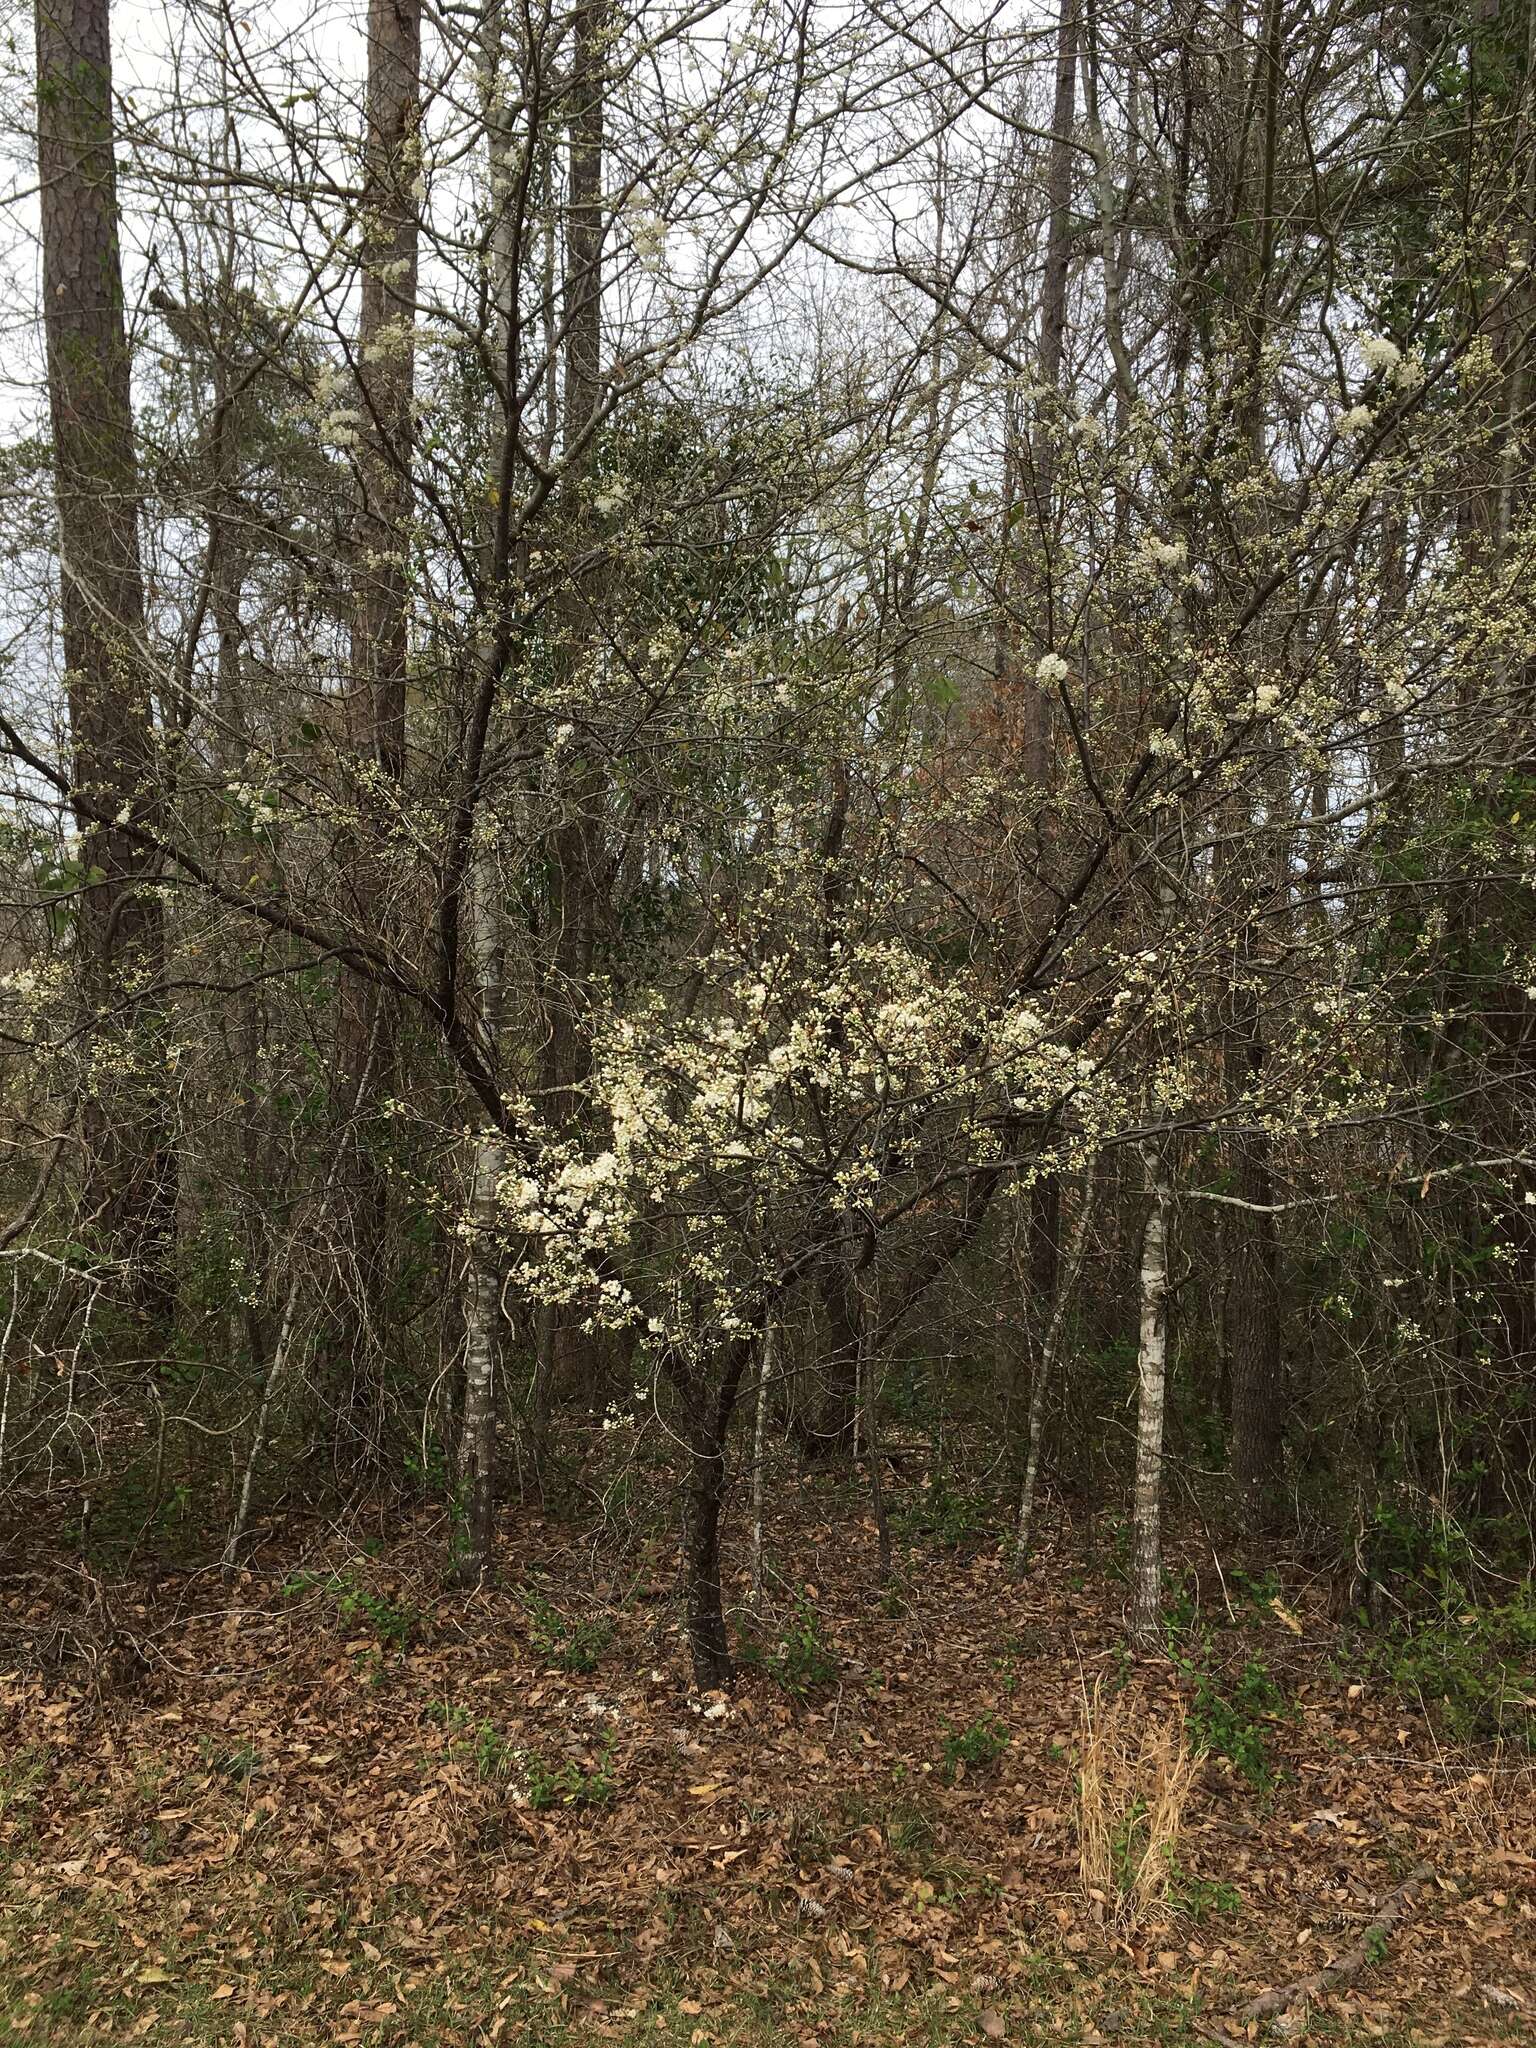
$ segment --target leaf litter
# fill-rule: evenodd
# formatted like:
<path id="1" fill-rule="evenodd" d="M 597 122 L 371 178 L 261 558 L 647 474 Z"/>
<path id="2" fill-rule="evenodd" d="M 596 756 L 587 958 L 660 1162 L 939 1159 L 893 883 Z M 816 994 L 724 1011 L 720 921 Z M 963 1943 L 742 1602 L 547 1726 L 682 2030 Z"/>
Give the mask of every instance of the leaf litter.
<path id="1" fill-rule="evenodd" d="M 730 1694 L 694 1695 L 664 1555 L 619 1558 L 608 1577 L 555 1521 L 525 1521 L 497 1588 L 466 1597 L 442 1589 L 436 1524 L 424 1518 L 365 1561 L 344 1545 L 323 1564 L 363 1575 L 380 1612 L 411 1623 L 365 1634 L 317 1593 L 292 1598 L 293 1573 L 248 1579 L 225 1605 L 197 1578 L 116 1592 L 138 1652 L 120 1676 L 18 1656 L 20 1626 L 51 1589 L 23 1590 L 0 1688 L 5 1765 L 0 1824 L 0 2041 L 219 2040 L 241 2045 L 543 2039 L 687 2028 L 677 2039 L 726 2040 L 767 1999 L 774 2032 L 814 2040 L 1252 2040 L 1267 2036 L 1478 2044 L 1525 2038 L 1536 2007 L 1536 1786 L 1528 1766 L 1444 1747 L 1423 1713 L 1345 1668 L 1322 1590 L 1296 1584 L 1222 1644 L 1229 1662 L 1261 1652 L 1290 1704 L 1265 1730 L 1277 1769 L 1261 1790 L 1220 1757 L 1205 1756 L 1186 1804 L 1164 1904 L 1130 1926 L 1080 1881 L 1076 1775 L 1084 1688 L 1127 1689 L 1187 1728 L 1191 1685 L 1170 1660 L 1126 1655 L 1115 1587 L 1060 1556 L 1016 1584 L 999 1549 L 923 1554 L 894 1599 L 881 1599 L 862 1518 L 799 1495 L 774 1524 L 775 1557 L 834 1674 L 802 1687 L 773 1662 L 774 1617 L 737 1616 L 753 1652 Z M 602 1616 L 597 1669 L 563 1670 L 548 1612 Z M 538 1622 L 518 1588 L 538 1581 Z"/>

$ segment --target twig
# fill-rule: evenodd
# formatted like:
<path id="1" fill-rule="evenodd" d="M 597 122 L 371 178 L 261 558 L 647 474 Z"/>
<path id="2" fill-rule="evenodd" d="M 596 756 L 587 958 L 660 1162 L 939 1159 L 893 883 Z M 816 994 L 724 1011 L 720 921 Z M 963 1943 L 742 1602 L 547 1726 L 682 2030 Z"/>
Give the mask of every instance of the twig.
<path id="1" fill-rule="evenodd" d="M 1322 1970 L 1286 1985 L 1268 1989 L 1243 2008 L 1243 2018 L 1255 2018 L 1276 2014 L 1309 2000 L 1357 1973 L 1366 1964 L 1380 1959 L 1384 1942 L 1406 1909 L 1413 1903 L 1421 1886 L 1433 1876 L 1431 1865 L 1421 1862 L 1386 1900 L 1376 1918 L 1368 1924 L 1359 1942 Z"/>

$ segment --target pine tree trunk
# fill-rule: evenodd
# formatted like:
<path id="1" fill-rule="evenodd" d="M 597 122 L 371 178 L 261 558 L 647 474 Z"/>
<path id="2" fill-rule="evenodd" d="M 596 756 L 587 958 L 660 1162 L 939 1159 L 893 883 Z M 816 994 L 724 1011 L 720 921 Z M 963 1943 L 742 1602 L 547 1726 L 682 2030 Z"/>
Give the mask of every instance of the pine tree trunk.
<path id="1" fill-rule="evenodd" d="M 151 887 L 156 857 L 122 827 L 158 830 L 161 809 L 138 531 L 138 497 L 116 192 L 108 0 L 40 0 L 36 17 L 37 107 L 44 324 L 58 519 L 63 644 L 82 873 L 100 875 L 78 898 L 78 951 L 85 1009 L 98 1015 L 126 1010 L 129 1031 L 149 1037 L 158 1029 L 164 961 L 164 912 Z M 111 1252 L 125 1263 L 135 1307 L 154 1318 L 168 1313 L 174 1281 L 176 1164 L 157 1087 L 92 1084 L 82 1116 L 87 1155 L 84 1212 Z M 124 1064 L 107 1057 L 98 1070 Z"/>
<path id="2" fill-rule="evenodd" d="M 602 261 L 605 230 L 602 188 L 607 77 L 607 0 L 582 0 L 571 19 L 569 64 L 563 89 L 567 175 L 562 227 L 563 278 L 560 299 L 562 494 L 573 555 L 579 557 L 590 540 L 590 513 L 582 490 L 595 453 L 594 432 L 601 401 Z M 590 1061 L 586 1012 L 604 890 L 602 829 L 608 801 L 605 770 L 596 749 L 573 745 L 561 756 L 561 813 L 548 845 L 548 952 L 544 975 L 543 1025 L 545 1040 L 540 1066 L 543 1113 L 552 1128 L 573 1133 L 582 1110 L 581 1089 Z M 600 1344 L 577 1320 L 557 1310 L 542 1318 L 536 1378 L 542 1411 L 571 1392 L 587 1399 L 604 1375 Z M 571 578 L 557 608 L 559 665 L 573 675 L 593 637 L 604 599 L 600 581 L 590 573 Z M 535 1451 L 547 1439 L 547 1413 L 530 1414 L 529 1445 Z"/>
<path id="3" fill-rule="evenodd" d="M 496 1498 L 497 1388 L 501 1310 L 502 1255 L 498 1192 L 507 1165 L 504 1139 L 482 1104 L 477 1111 L 481 1126 L 468 1143 L 466 1215 L 469 1261 L 465 1292 L 464 1385 L 456 1475 L 461 1523 L 455 1532 L 454 1573 L 462 1584 L 479 1584 L 492 1573 Z M 505 602 L 503 460 L 516 430 L 518 321 L 515 223 L 509 209 L 515 186 L 516 146 L 503 121 L 504 109 L 515 102 L 516 86 L 508 80 L 507 22 L 500 6 L 491 6 L 482 19 L 480 80 L 486 129 L 487 187 L 491 213 L 485 277 L 500 413 L 492 439 L 489 506 L 481 539 L 483 593 L 498 603 Z M 501 876 L 493 834 L 472 857 L 467 883 L 478 1048 L 493 1081 L 500 1074 L 505 1000 L 504 919 Z"/>
<path id="4" fill-rule="evenodd" d="M 362 918 L 376 928 L 388 925 L 388 842 L 391 817 L 405 773 L 410 604 L 409 583 L 416 305 L 419 238 L 421 0 L 368 0 L 364 219 L 358 361 L 360 427 L 359 494 L 352 546 L 352 743 L 358 762 L 362 803 L 374 827 L 354 850 L 354 891 Z M 377 1405 L 390 1242 L 388 1181 L 369 1129 L 392 1082 L 396 1020 L 391 995 L 351 975 L 343 977 L 339 1015 L 341 1062 L 352 1101 L 352 1124 L 344 1139 L 352 1154 L 340 1223 L 354 1271 L 341 1299 L 337 1346 L 348 1377 L 344 1412 L 368 1415 Z M 365 1426 L 354 1433 L 365 1443 L 376 1433 Z"/>

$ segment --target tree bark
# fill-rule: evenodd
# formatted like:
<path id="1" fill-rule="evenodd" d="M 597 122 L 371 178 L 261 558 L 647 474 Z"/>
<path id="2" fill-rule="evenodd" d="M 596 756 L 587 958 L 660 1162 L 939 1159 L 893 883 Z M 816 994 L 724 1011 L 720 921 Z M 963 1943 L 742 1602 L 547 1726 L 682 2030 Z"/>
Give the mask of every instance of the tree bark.
<path id="1" fill-rule="evenodd" d="M 674 1355 L 667 1369 L 683 1405 L 683 1432 L 689 1459 L 683 1514 L 682 1567 L 686 1630 L 695 1681 L 703 1691 L 727 1685 L 734 1675 L 722 1599 L 721 1534 L 728 1479 L 726 1444 L 739 1390 L 754 1345 L 744 1339 L 733 1342 L 720 1360 L 713 1391 L 697 1365 L 689 1367 Z"/>
<path id="2" fill-rule="evenodd" d="M 409 613 L 408 562 L 412 492 L 414 336 L 419 227 L 415 182 L 420 174 L 420 0 L 369 0 L 364 219 L 358 378 L 362 420 L 352 665 L 362 704 L 361 749 L 391 785 L 402 781 L 405 765 Z"/>
<path id="3" fill-rule="evenodd" d="M 759 1345 L 759 1367 L 757 1381 L 753 1443 L 752 1492 L 753 1523 L 751 1553 L 751 1589 L 754 1606 L 760 1605 L 764 1591 L 764 1518 L 766 1483 L 766 1450 L 769 1392 L 776 1361 L 777 1325 L 770 1320 L 765 1325 Z"/>
<path id="4" fill-rule="evenodd" d="M 507 1164 L 502 1134 L 482 1105 L 479 1129 L 469 1141 L 467 1215 L 469 1265 L 465 1296 L 464 1390 L 456 1475 L 461 1523 L 455 1530 L 455 1576 L 465 1585 L 481 1584 L 492 1572 L 496 1494 L 497 1378 L 501 1309 L 502 1258 L 498 1192 Z M 487 148 L 487 182 L 492 212 L 486 274 L 492 352 L 499 384 L 500 430 L 492 435 L 491 494 L 494 499 L 481 538 L 484 593 L 492 604 L 507 602 L 499 497 L 505 485 L 505 456 L 516 427 L 519 342 L 515 230 L 509 211 L 516 163 L 515 145 L 505 123 L 506 22 L 500 6 L 491 7 L 482 21 L 482 86 Z M 469 923 L 480 1054 L 493 1081 L 499 1081 L 505 1004 L 504 914 L 498 853 L 493 834 L 481 840 L 468 872 Z"/>
<path id="5" fill-rule="evenodd" d="M 856 1304 L 858 1315 L 858 1375 L 860 1390 L 860 1434 L 868 1469 L 871 1513 L 877 1535 L 877 1574 L 880 1587 L 888 1587 L 892 1574 L 892 1539 L 884 1486 L 884 1476 L 878 1426 L 879 1380 L 878 1355 L 873 1334 L 873 1318 L 866 1313 L 861 1291 L 856 1289 Z"/>
<path id="6" fill-rule="evenodd" d="M 494 1557 L 497 1366 L 500 1310 L 501 1268 L 496 1197 L 504 1169 L 504 1149 L 498 1137 L 484 1132 L 474 1148 L 469 1208 L 471 1239 L 467 1291 L 463 1413 L 459 1457 L 460 1552 L 456 1572 L 463 1584 L 479 1584 L 492 1575 Z"/>
<path id="7" fill-rule="evenodd" d="M 1166 1381 L 1166 1311 L 1170 1190 L 1165 1166 L 1154 1145 L 1142 1148 L 1150 1203 L 1144 1230 L 1140 1271 L 1140 1322 L 1138 1368 L 1138 1420 L 1134 1502 L 1133 1591 L 1130 1632 L 1134 1640 L 1147 1647 L 1156 1641 L 1160 1622 L 1162 1578 L 1161 1501 Z"/>
<path id="8" fill-rule="evenodd" d="M 562 492 L 573 558 L 579 559 L 593 538 L 583 487 L 594 457 L 594 435 L 601 401 L 602 259 L 605 229 L 602 194 L 605 128 L 607 0 L 585 0 L 572 17 L 569 67 L 562 95 L 566 132 L 566 193 L 562 224 L 563 277 L 560 305 Z M 576 745 L 562 755 L 562 812 L 548 843 L 548 950 L 544 976 L 544 1048 L 539 1069 L 545 1116 L 554 1129 L 573 1128 L 581 1112 L 580 1091 L 590 1060 L 585 1005 L 591 982 L 603 885 L 602 827 L 607 807 L 606 775 L 594 749 Z M 546 1405 L 571 1388 L 586 1394 L 601 1380 L 600 1346 L 574 1320 L 556 1310 L 540 1318 L 536 1379 Z M 560 665 L 574 675 L 603 606 L 602 576 L 590 570 L 571 578 L 557 611 Z M 546 1437 L 543 1413 L 530 1416 L 530 1448 L 536 1450 Z"/>
<path id="9" fill-rule="evenodd" d="M 1267 1140 L 1237 1139 L 1232 1191 L 1241 1201 L 1261 1207 L 1232 1211 L 1227 1220 L 1228 1285 L 1225 1303 L 1226 1341 L 1230 1378 L 1232 1470 L 1243 1496 L 1245 1520 L 1251 1534 L 1262 1530 L 1272 1510 L 1283 1473 L 1283 1448 L 1286 1401 L 1280 1319 L 1279 1252 L 1275 1217 L 1262 1211 L 1274 1199 Z"/>
<path id="10" fill-rule="evenodd" d="M 40 0 L 35 18 L 44 325 L 59 535 L 63 654 L 72 741 L 74 786 L 96 811 L 149 832 L 161 822 L 154 718 L 145 648 L 145 609 L 138 534 L 138 496 L 116 191 L 108 0 Z M 173 1283 L 176 1168 L 159 1091 L 153 1082 L 134 1090 L 91 1088 L 82 1121 L 87 1155 L 85 1213 L 128 1272 L 134 1306 L 157 1317 L 168 1310 Z M 83 879 L 77 929 L 83 1001 L 91 1013 L 126 1007 L 130 1029 L 149 1036 L 157 1029 L 165 943 L 162 905 L 152 889 L 154 857 L 115 826 L 97 824 L 78 811 Z"/>
<path id="11" fill-rule="evenodd" d="M 497 1399 L 503 1260 L 498 1196 L 506 1165 L 506 1147 L 500 1132 L 487 1121 L 476 1138 L 471 1157 L 468 1215 L 470 1248 L 467 1291 L 464 1395 L 458 1474 L 460 1504 L 464 1518 L 458 1572 L 463 1583 L 481 1583 L 493 1573 L 496 1487 Z M 476 865 L 473 880 L 473 930 L 482 1024 L 494 1070 L 499 1066 L 504 988 L 503 923 L 499 875 L 493 851 L 488 851 Z"/>
<path id="12" fill-rule="evenodd" d="M 1078 0 L 1061 0 L 1058 18 L 1051 142 L 1045 183 L 1049 212 L 1042 292 L 1038 364 L 1040 385 L 1059 396 L 1063 378 L 1073 227 L 1071 212 L 1074 126 L 1079 49 Z M 1042 413 L 1029 449 L 1030 478 L 1046 570 L 1045 613 L 1048 633 L 1054 638 L 1055 612 L 1051 566 L 1059 416 Z M 1054 778 L 1054 712 L 1048 689 L 1031 676 L 1025 680 L 1025 771 L 1042 796 Z"/>
<path id="13" fill-rule="evenodd" d="M 358 498 L 352 545 L 352 733 L 362 806 L 375 828 L 355 849 L 354 882 L 359 916 L 376 930 L 389 925 L 388 876 L 392 818 L 405 772 L 410 603 L 409 581 L 416 306 L 419 227 L 420 0 L 368 0 L 364 218 L 358 358 L 359 439 Z M 348 975 L 343 981 L 339 1013 L 343 1086 L 355 1101 L 352 1126 L 343 1139 L 352 1157 L 341 1225 L 354 1270 L 353 1284 L 343 1290 L 337 1346 L 348 1376 L 345 1412 L 371 1409 L 379 1368 L 389 1250 L 388 1178 L 370 1135 L 380 1095 L 391 1086 L 396 1026 L 393 998 L 376 987 Z M 356 1082 L 365 1071 L 374 1077 L 365 1095 Z"/>
<path id="14" fill-rule="evenodd" d="M 1036 1367 L 1030 1398 L 1026 1462 L 1016 1526 L 1014 1570 L 1022 1576 L 1029 1558 L 1037 1484 L 1043 1446 L 1046 1401 L 1054 1372 L 1067 1310 L 1083 1262 L 1094 1205 L 1094 1184 L 1091 1167 L 1085 1176 L 1081 1207 L 1074 1228 L 1065 1271 L 1057 1273 L 1054 1299 Z"/>
<path id="15" fill-rule="evenodd" d="M 822 1372 L 824 1421 L 814 1435 L 818 1455 L 851 1458 L 857 1454 L 859 1429 L 859 1319 L 856 1286 L 848 1258 L 837 1248 L 830 1250 L 819 1272 L 819 1290 L 826 1319 L 826 1347 Z"/>

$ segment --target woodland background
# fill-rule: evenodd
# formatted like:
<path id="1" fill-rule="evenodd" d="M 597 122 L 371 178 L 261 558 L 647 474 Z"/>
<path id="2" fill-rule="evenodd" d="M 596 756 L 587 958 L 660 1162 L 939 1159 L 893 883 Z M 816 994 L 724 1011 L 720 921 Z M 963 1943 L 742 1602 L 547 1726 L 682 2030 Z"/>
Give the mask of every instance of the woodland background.
<path id="1" fill-rule="evenodd" d="M 1211 1758 L 1271 1795 L 1273 1732 L 1326 1667 L 1483 1785 L 1531 1742 L 1536 1441 L 1536 503 L 1532 503 L 1536 16 L 1514 8 L 1123 0 L 847 10 L 806 0 L 225 6 L 43 0 L 0 50 L 8 186 L 0 709 L 0 1479 L 15 1712 L 58 1789 L 51 1701 L 96 1729 L 111 1688 L 189 1683 L 204 1613 L 330 1616 L 378 1676 L 472 1635 L 568 1675 L 617 1657 L 640 1692 L 664 1668 L 714 1728 L 778 1690 L 803 1733 L 854 1668 L 889 1677 L 860 1630 L 888 1624 L 964 1690 L 934 1754 L 952 1793 L 1014 1754 L 996 1678 L 1024 1615 L 1071 1780 L 1054 1806 L 1103 1927 L 1176 1910 L 1175 1838 Z M 551 1763 L 448 1690 L 435 1726 L 580 1834 L 617 1785 L 595 1732 Z M 1367 1948 L 1419 1897 L 1418 1855 L 1372 1893 Z M 1095 1771 L 1126 1792 L 1091 1876 Z"/>

